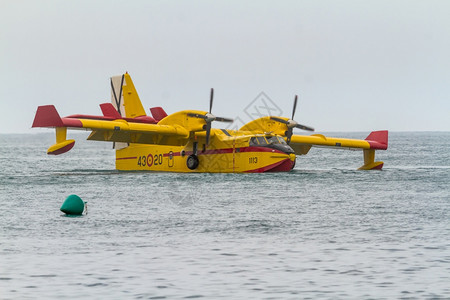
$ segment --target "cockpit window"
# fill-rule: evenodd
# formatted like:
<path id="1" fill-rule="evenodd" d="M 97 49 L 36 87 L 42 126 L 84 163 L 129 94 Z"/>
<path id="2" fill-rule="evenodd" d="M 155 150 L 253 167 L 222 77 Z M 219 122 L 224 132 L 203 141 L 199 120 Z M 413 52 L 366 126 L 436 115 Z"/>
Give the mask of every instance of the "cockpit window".
<path id="1" fill-rule="evenodd" d="M 273 136 L 271 137 L 267 137 L 267 139 L 270 145 L 271 144 L 286 144 L 286 142 L 281 137 L 277 136 Z"/>
<path id="2" fill-rule="evenodd" d="M 277 137 L 278 140 L 280 144 L 287 144 L 285 140 L 282 138 L 281 137 Z"/>
<path id="3" fill-rule="evenodd" d="M 286 144 L 286 143 L 283 138 L 276 136 L 265 137 L 259 136 L 257 137 L 252 137 L 250 140 L 250 145 L 257 146 L 263 146 L 275 144 Z"/>
<path id="4" fill-rule="evenodd" d="M 267 145 L 267 142 L 265 138 L 263 137 L 257 137 L 258 144 L 261 145 Z"/>
<path id="5" fill-rule="evenodd" d="M 260 136 L 258 137 L 252 137 L 250 140 L 250 145 L 259 146 L 263 146 L 268 144 L 265 138 Z"/>
<path id="6" fill-rule="evenodd" d="M 267 137 L 267 140 L 269 144 L 277 144 L 279 143 L 277 137 L 275 136 L 271 136 L 273 137 Z"/>

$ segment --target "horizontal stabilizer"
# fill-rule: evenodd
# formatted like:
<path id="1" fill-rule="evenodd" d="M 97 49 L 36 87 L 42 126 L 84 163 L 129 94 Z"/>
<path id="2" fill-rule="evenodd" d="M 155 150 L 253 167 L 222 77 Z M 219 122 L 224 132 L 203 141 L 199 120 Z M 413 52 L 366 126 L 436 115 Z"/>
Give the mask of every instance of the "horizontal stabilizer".
<path id="1" fill-rule="evenodd" d="M 38 107 L 32 127 L 63 127 L 64 125 L 62 120 L 54 105 L 47 105 L 43 106 Z"/>
<path id="2" fill-rule="evenodd" d="M 387 129 L 382 131 L 374 131 L 369 134 L 365 140 L 370 144 L 371 149 L 387 150 L 388 146 L 388 133 Z"/>
<path id="3" fill-rule="evenodd" d="M 100 104 L 100 107 L 104 116 L 106 117 L 110 117 L 116 119 L 121 119 L 122 117 L 112 104 L 113 103 L 102 103 L 104 104 Z"/>
<path id="4" fill-rule="evenodd" d="M 150 108 L 151 113 L 154 119 L 158 122 L 167 116 L 167 114 L 162 107 L 152 107 L 154 108 Z"/>

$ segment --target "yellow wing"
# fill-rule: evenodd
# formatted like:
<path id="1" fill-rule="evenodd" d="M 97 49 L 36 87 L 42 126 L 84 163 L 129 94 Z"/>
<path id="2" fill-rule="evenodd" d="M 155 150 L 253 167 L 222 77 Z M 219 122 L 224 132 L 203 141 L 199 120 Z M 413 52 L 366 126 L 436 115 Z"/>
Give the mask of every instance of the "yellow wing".
<path id="1" fill-rule="evenodd" d="M 362 149 L 364 154 L 364 165 L 358 168 L 362 170 L 381 169 L 383 165 L 382 161 L 375 162 L 375 150 L 386 150 L 388 146 L 388 131 L 372 131 L 365 140 L 352 139 L 328 137 L 320 134 L 314 134 L 310 136 L 294 135 L 291 138 L 290 145 L 294 150 L 297 155 L 306 155 L 312 146 L 321 147 L 330 147 L 342 149 Z"/>
<path id="2" fill-rule="evenodd" d="M 367 149 L 386 150 L 388 143 L 388 131 L 374 131 L 364 140 L 352 139 L 341 138 L 327 137 L 321 134 L 314 134 L 309 136 L 299 135 L 292 135 L 290 146 L 295 150 L 297 155 L 305 154 L 299 149 L 298 154 L 296 148 L 300 148 L 304 146 L 312 146 L 333 147 L 343 149 Z"/>
<path id="3" fill-rule="evenodd" d="M 186 141 L 189 137 L 190 131 L 180 124 L 166 125 L 131 122 L 124 119 L 109 120 L 108 117 L 80 115 L 61 118 L 53 105 L 38 106 L 37 112 L 32 127 L 51 127 L 56 128 L 56 144 L 51 146 L 46 153 L 55 155 L 64 153 L 70 150 L 74 146 L 75 140 L 66 140 L 66 136 L 67 128 L 93 130 L 87 140 L 132 143 L 157 144 L 170 144 L 179 145 Z M 200 122 L 204 120 L 196 119 L 191 122 Z M 201 123 L 197 127 L 201 127 Z"/>
<path id="4" fill-rule="evenodd" d="M 375 150 L 386 150 L 388 146 L 388 131 L 374 131 L 364 140 L 329 137 L 319 134 L 314 134 L 309 136 L 303 135 L 292 135 L 289 145 L 291 146 L 297 155 L 306 155 L 309 151 L 311 147 L 327 147 L 343 149 L 359 149 L 363 150 L 364 156 L 364 165 L 359 169 L 381 169 L 383 165 L 383 162 L 375 162 Z M 256 133 L 263 133 L 276 134 L 285 137 L 289 128 L 283 123 L 275 120 L 269 116 L 254 120 L 244 125 L 240 130 L 247 130 Z M 282 117 L 277 117 L 277 119 L 285 120 L 287 124 L 290 119 Z"/>

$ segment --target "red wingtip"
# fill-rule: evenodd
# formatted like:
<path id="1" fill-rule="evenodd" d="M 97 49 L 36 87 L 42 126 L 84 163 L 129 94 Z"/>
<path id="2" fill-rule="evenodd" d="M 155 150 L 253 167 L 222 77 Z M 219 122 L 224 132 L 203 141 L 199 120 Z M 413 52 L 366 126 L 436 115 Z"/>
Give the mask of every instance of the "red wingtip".
<path id="1" fill-rule="evenodd" d="M 369 134 L 365 140 L 370 144 L 372 150 L 373 149 L 386 150 L 388 147 L 388 132 L 387 130 L 383 130 L 381 131 L 374 131 Z"/>
<path id="2" fill-rule="evenodd" d="M 32 127 L 63 127 L 64 125 L 54 105 L 46 105 L 44 106 L 40 106 L 38 107 Z"/>

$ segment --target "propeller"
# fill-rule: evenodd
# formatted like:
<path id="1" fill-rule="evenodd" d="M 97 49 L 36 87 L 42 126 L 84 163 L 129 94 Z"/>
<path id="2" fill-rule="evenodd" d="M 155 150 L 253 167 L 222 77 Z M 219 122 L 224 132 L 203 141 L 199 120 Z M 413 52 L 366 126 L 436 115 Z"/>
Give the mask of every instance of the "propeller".
<path id="1" fill-rule="evenodd" d="M 294 120 L 294 115 L 295 115 L 298 98 L 297 94 L 295 96 L 292 114 L 292 118 L 288 120 L 287 121 L 278 117 L 271 117 L 272 120 L 285 124 L 288 128 L 287 132 L 286 130 L 287 144 L 291 143 L 290 142 L 293 134 L 293 128 L 298 128 L 304 130 L 310 131 L 314 131 L 314 128 L 304 125 L 300 124 Z"/>
<path id="2" fill-rule="evenodd" d="M 215 89 L 211 88 L 209 111 L 209 112 L 203 115 L 201 114 L 190 113 L 186 114 L 190 117 L 205 119 L 206 124 L 205 128 L 206 132 L 206 145 L 209 145 L 211 127 L 211 123 L 214 121 L 225 122 L 231 123 L 235 121 L 234 120 L 229 118 L 219 117 L 214 116 L 211 112 L 212 112 L 213 100 L 214 94 L 214 90 Z"/>

